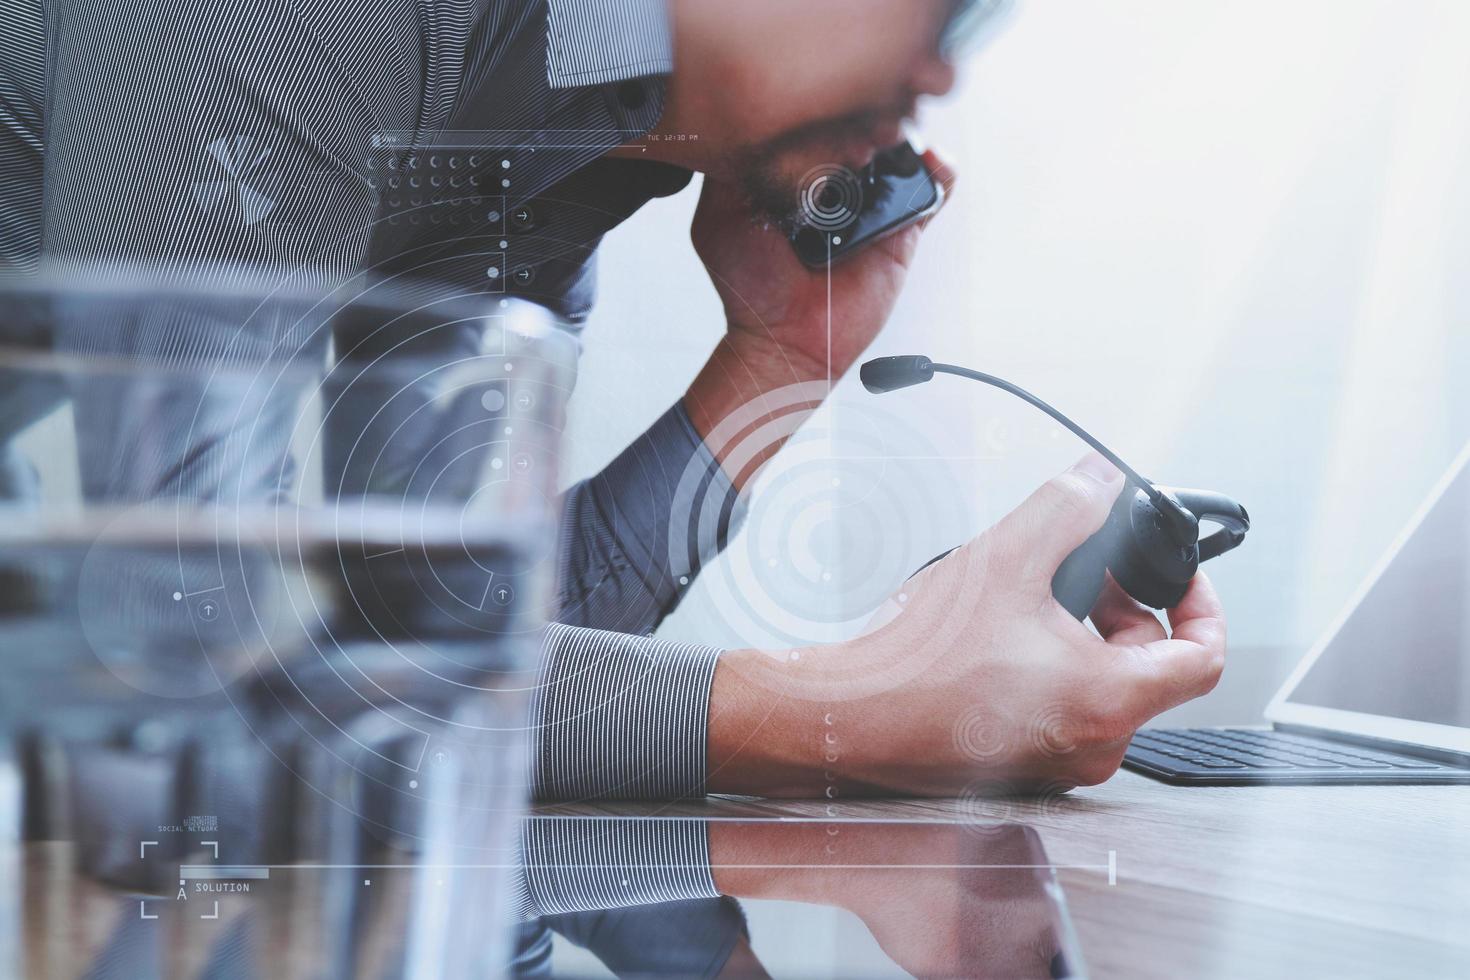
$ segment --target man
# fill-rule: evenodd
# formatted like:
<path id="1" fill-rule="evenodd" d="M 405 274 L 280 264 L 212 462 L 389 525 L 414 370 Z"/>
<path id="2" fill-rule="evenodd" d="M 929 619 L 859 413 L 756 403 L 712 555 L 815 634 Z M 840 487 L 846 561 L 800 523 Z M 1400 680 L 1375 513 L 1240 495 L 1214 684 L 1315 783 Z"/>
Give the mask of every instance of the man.
<path id="1" fill-rule="evenodd" d="M 21 275 L 43 260 L 261 267 L 298 283 L 329 285 L 364 270 L 419 278 L 459 292 L 520 292 L 580 325 L 590 304 L 592 251 L 604 233 L 652 197 L 680 189 L 693 169 L 707 174 L 692 236 L 724 303 L 729 330 L 682 400 L 602 473 L 568 493 L 561 559 L 563 621 L 549 632 L 535 789 L 546 797 L 670 797 L 714 791 L 764 794 L 957 793 L 982 785 L 1066 787 L 1108 779 L 1139 723 L 1214 686 L 1224 658 L 1224 617 L 1203 575 L 1163 626 L 1111 585 L 1091 615 L 1100 637 L 1069 617 L 1049 596 L 1051 573 L 1102 522 L 1123 481 L 1096 456 L 1049 483 L 1000 524 L 909 582 L 900 616 L 853 642 L 793 651 L 727 651 L 655 641 L 649 634 L 720 545 L 725 528 L 694 539 L 687 562 L 674 562 L 668 546 L 677 480 L 693 464 L 732 501 L 750 470 L 705 441 L 722 421 L 777 389 L 846 372 L 887 319 L 922 231 L 913 227 L 832 271 L 833 337 L 827 351 L 827 279 L 800 266 L 778 229 L 802 175 L 818 163 L 862 166 L 922 98 L 951 88 L 956 24 L 972 12 L 969 0 L 474 0 L 465 3 L 145 0 L 0 0 L 7 28 L 0 38 L 0 259 Z M 956 735 L 979 712 L 990 737 L 982 754 Z M 16 413 L 0 420 L 0 441 L 29 421 Z M 148 496 L 149 487 L 110 488 L 122 496 Z"/>

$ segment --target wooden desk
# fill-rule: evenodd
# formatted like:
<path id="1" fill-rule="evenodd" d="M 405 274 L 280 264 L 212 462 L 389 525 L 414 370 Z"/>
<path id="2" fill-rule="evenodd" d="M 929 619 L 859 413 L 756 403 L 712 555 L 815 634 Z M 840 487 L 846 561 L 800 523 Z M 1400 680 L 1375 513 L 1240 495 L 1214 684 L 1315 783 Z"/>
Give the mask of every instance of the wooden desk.
<path id="1" fill-rule="evenodd" d="M 1042 802 L 1010 801 L 986 807 L 985 817 L 1014 819 L 1037 829 L 1052 861 L 1060 865 L 1106 863 L 1109 851 L 1116 851 L 1117 884 L 1096 871 L 1064 870 L 1060 872 L 1091 974 L 1101 977 L 1470 977 L 1470 786 L 1376 787 L 1172 787 L 1123 771 L 1108 783 Z M 680 805 L 544 806 L 542 813 L 625 816 L 643 814 L 765 818 L 829 816 L 828 803 L 714 798 Z M 974 806 L 955 800 L 899 801 L 835 801 L 832 819 L 973 821 Z"/>

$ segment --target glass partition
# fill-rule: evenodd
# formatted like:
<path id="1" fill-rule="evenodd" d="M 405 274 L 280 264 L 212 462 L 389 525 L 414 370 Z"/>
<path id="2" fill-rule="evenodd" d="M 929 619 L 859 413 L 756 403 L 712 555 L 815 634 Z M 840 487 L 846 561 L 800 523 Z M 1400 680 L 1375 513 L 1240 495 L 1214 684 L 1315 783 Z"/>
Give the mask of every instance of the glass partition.
<path id="1" fill-rule="evenodd" d="M 10 873 L 0 879 L 0 973 L 83 977 L 119 943 L 126 976 L 215 976 L 210 958 L 179 939 L 169 918 L 243 944 L 222 877 L 235 865 L 308 865 L 319 869 L 270 944 L 270 976 L 364 975 L 368 961 L 411 976 L 480 976 L 507 957 L 503 876 L 457 872 L 501 848 L 524 805 L 527 712 L 552 590 L 557 451 L 576 348 L 541 308 L 506 300 L 422 295 L 386 282 L 356 281 L 332 290 L 298 291 L 241 280 L 208 291 L 147 273 L 48 273 L 0 295 L 0 449 L 4 475 L 0 505 L 0 801 Z M 370 865 L 399 869 L 390 912 L 406 926 L 390 935 L 374 928 Z M 473 929 L 484 941 L 471 945 L 448 941 Z"/>

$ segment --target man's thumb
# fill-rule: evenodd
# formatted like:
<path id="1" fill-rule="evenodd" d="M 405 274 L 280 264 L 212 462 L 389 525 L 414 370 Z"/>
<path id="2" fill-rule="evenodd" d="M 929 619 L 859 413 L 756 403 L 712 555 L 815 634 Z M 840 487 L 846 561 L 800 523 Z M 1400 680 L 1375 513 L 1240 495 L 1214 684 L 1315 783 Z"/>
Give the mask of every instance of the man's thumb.
<path id="1" fill-rule="evenodd" d="M 1049 583 L 1061 562 L 1102 526 L 1124 483 L 1123 474 L 1102 456 L 1094 452 L 1083 458 L 1069 470 L 1055 477 L 1036 491 L 996 527 L 996 545 L 1026 581 Z"/>

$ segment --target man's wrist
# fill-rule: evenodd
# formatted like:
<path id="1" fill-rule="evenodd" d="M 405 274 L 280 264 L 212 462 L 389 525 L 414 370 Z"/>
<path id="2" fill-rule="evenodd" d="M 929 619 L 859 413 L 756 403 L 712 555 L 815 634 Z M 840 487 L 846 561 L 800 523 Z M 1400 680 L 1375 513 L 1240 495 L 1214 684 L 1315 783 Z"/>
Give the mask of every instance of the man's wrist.
<path id="1" fill-rule="evenodd" d="M 915 716 L 911 686 L 917 670 L 911 644 L 895 638 L 891 629 L 881 629 L 843 642 L 784 651 L 737 650 L 721 652 L 711 680 L 708 716 L 708 792 L 824 799 L 930 791 L 926 777 L 936 765 L 943 767 L 943 746 L 916 745 L 910 729 L 928 709 L 921 704 Z"/>
<path id="2" fill-rule="evenodd" d="M 709 726 L 709 790 L 718 793 L 798 797 L 820 795 L 820 767 L 815 765 L 818 737 L 808 713 L 782 690 L 787 680 L 773 654 L 754 650 L 732 650 L 722 652 L 711 684 Z"/>
<path id="3" fill-rule="evenodd" d="M 710 688 L 708 759 L 708 788 L 713 793 L 828 799 L 869 792 L 874 788 L 862 780 L 867 726 L 854 723 L 866 709 L 863 699 L 843 699 L 842 662 L 860 655 L 851 643 L 783 651 L 736 650 L 722 652 Z"/>
<path id="4" fill-rule="evenodd" d="M 762 399 L 780 389 L 826 379 L 826 368 L 809 355 L 748 331 L 733 328 L 721 341 L 685 393 L 684 406 L 690 421 L 737 489 L 741 489 L 759 467 L 777 451 L 784 440 L 774 440 L 753 454 L 735 452 L 742 447 L 745 432 L 771 420 L 770 411 L 764 408 Z M 729 420 L 738 415 L 744 420 L 739 432 L 725 434 Z M 822 393 L 814 391 L 810 407 L 816 408 Z"/>

